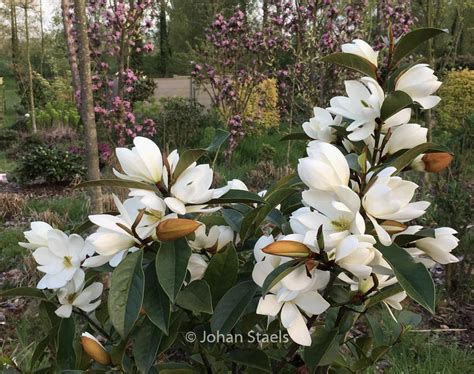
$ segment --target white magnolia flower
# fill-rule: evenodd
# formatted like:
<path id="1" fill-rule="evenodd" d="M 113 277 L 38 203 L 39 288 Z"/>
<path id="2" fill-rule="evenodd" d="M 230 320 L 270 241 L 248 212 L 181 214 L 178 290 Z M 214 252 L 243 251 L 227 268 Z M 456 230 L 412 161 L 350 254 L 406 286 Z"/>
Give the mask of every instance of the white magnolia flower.
<path id="1" fill-rule="evenodd" d="M 36 221 L 31 223 L 31 230 L 24 232 L 24 235 L 28 242 L 28 243 L 23 242 L 17 243 L 22 247 L 33 250 L 42 247 L 48 247 L 48 232 L 53 229 L 47 222 Z"/>
<path id="2" fill-rule="evenodd" d="M 33 257 L 39 265 L 37 269 L 45 274 L 36 287 L 42 289 L 46 288 L 53 289 L 61 288 L 66 285 L 70 280 L 83 278 L 84 274 L 81 268 L 81 262 L 89 255 L 93 252 L 93 248 L 78 235 L 74 234 L 69 237 L 60 230 L 52 229 L 47 234 L 48 241 L 47 246 L 37 248 L 33 253 Z"/>
<path id="3" fill-rule="evenodd" d="M 347 97 L 342 96 L 338 96 L 331 99 L 328 111 L 334 114 L 353 120 L 353 121 L 346 129 L 351 132 L 348 136 L 349 140 L 354 141 L 364 140 L 372 134 L 376 126 L 376 119 L 380 117 L 380 110 L 385 97 L 382 89 L 374 79 L 368 77 L 364 77 L 359 81 L 351 80 L 345 82 Z"/>
<path id="4" fill-rule="evenodd" d="M 191 277 L 189 282 L 196 280 L 202 279 L 208 266 L 208 264 L 201 255 L 194 253 L 190 255 L 190 258 L 187 266 L 187 270 L 189 271 Z"/>
<path id="5" fill-rule="evenodd" d="M 306 320 L 301 311 L 310 316 L 323 313 L 331 305 L 316 291 L 325 287 L 329 280 L 329 273 L 315 269 L 311 270 L 311 278 L 307 274 L 306 266 L 300 266 L 285 277 L 270 290 L 270 293 L 260 299 L 257 309 L 257 314 L 266 315 L 270 318 L 275 318 L 280 312 L 280 318 L 283 325 L 287 330 L 292 340 L 301 345 L 307 346 L 311 344 L 311 338 L 306 324 Z M 261 287 L 266 277 L 280 264 L 292 260 L 288 258 L 265 254 L 260 249 L 273 242 L 273 237 L 269 236 L 264 236 L 257 241 L 254 251 L 257 262 L 252 274 L 255 283 Z M 301 240 L 301 236 L 295 235 L 289 235 L 283 238 L 288 241 L 297 238 Z"/>
<path id="6" fill-rule="evenodd" d="M 195 232 L 195 238 L 193 241 L 189 241 L 189 244 L 193 249 L 198 250 L 204 249 L 209 250 L 213 252 L 218 252 L 229 243 L 233 241 L 234 235 L 233 230 L 228 226 L 220 225 L 216 225 L 211 227 L 208 234 L 206 234 L 206 227 L 203 223 Z"/>
<path id="7" fill-rule="evenodd" d="M 343 239 L 337 246 L 335 250 L 335 261 L 339 266 L 360 278 L 368 278 L 373 268 L 369 265 L 375 257 L 376 250 L 373 246 L 377 241 L 370 235 L 350 235 Z"/>
<path id="8" fill-rule="evenodd" d="M 116 154 L 117 158 L 125 174 L 120 173 L 114 169 L 114 174 L 121 179 L 144 182 L 148 183 L 155 184 L 161 181 L 163 170 L 163 163 L 161 151 L 157 145 L 151 140 L 144 137 L 136 136 L 133 141 L 135 146 L 130 150 L 126 148 L 116 148 Z"/>
<path id="9" fill-rule="evenodd" d="M 411 123 L 407 123 L 395 128 L 392 133 L 384 149 L 384 154 L 393 154 L 400 150 L 405 149 L 410 149 L 427 142 L 427 128 L 421 127 L 420 125 Z"/>
<path id="10" fill-rule="evenodd" d="M 394 89 L 406 92 L 414 101 L 419 103 L 423 109 L 430 109 L 437 105 L 441 99 L 437 96 L 432 95 L 442 84 L 434 74 L 434 71 L 430 68 L 428 64 L 416 64 L 403 73 L 397 80 Z"/>
<path id="11" fill-rule="evenodd" d="M 423 201 L 410 203 L 418 186 L 418 185 L 412 182 L 403 180 L 399 177 L 391 176 L 397 169 L 390 167 L 383 170 L 376 175 L 376 179 L 362 199 L 362 204 L 367 214 L 367 216 L 371 221 L 382 244 L 387 245 L 391 244 L 392 240 L 387 232 L 377 221 L 377 219 L 386 220 L 391 220 L 399 222 L 406 222 L 419 217 L 424 214 L 430 203 Z"/>
<path id="12" fill-rule="evenodd" d="M 370 45 L 364 41 L 360 39 L 355 39 L 350 43 L 342 44 L 341 48 L 343 52 L 357 55 L 367 60 L 371 63 L 377 68 L 377 60 L 379 51 L 375 52 Z"/>
<path id="13" fill-rule="evenodd" d="M 88 313 L 96 309 L 101 303 L 100 297 L 103 290 L 103 284 L 99 282 L 95 282 L 84 289 L 84 284 L 83 283 L 78 286 L 75 285 L 75 282 L 70 282 L 58 291 L 58 299 L 61 305 L 55 312 L 55 314 L 62 318 L 69 318 L 71 315 L 73 307 L 78 308 Z"/>
<path id="14" fill-rule="evenodd" d="M 459 239 L 454 236 L 457 232 L 453 229 L 448 227 L 435 228 L 435 238 L 428 237 L 422 238 L 415 241 L 413 243 L 416 247 L 409 247 L 405 249 L 417 260 L 423 263 L 428 267 L 434 266 L 435 262 L 442 264 L 454 263 L 459 261 L 459 259 L 451 253 L 458 245 Z M 415 234 L 422 229 L 422 226 L 410 226 L 404 231 L 396 235 L 411 235 Z M 427 256 L 431 258 L 431 259 L 425 257 Z"/>
<path id="15" fill-rule="evenodd" d="M 350 173 L 348 164 L 342 152 L 336 147 L 330 144 L 319 141 L 311 141 L 307 149 L 308 157 L 299 159 L 298 168 L 298 174 L 304 184 L 310 188 L 325 191 L 332 191 L 336 186 L 343 185 L 348 185 Z"/>
<path id="16" fill-rule="evenodd" d="M 98 256 L 89 257 L 83 264 L 86 267 L 95 267 L 100 266 L 108 262 L 112 266 L 117 266 L 125 256 L 129 250 L 134 250 L 143 243 L 139 240 L 148 238 L 154 231 L 160 220 L 156 216 L 145 213 L 139 223 L 135 230 L 140 239 L 137 238 L 132 232 L 132 227 L 141 209 L 145 209 L 145 206 L 141 203 L 140 198 L 136 197 L 127 200 L 122 204 L 117 196 L 113 195 L 114 201 L 120 214 L 115 216 L 107 214 L 89 215 L 90 221 L 99 226 L 99 229 L 87 238 L 94 246 Z M 164 216 L 164 212 L 158 216 Z"/>
<path id="17" fill-rule="evenodd" d="M 216 190 L 210 188 L 213 180 L 213 171 L 207 163 L 195 166 L 192 165 L 180 174 L 175 182 L 171 185 L 170 192 L 171 197 L 166 197 L 164 200 L 169 209 L 176 213 L 183 215 L 187 213 L 198 212 L 211 212 L 220 208 L 216 208 L 206 209 L 207 202 L 214 198 L 222 196 L 229 189 L 220 189 Z"/>
<path id="18" fill-rule="evenodd" d="M 304 131 L 310 138 L 318 140 L 325 142 L 330 143 L 336 140 L 336 136 L 335 129 L 331 126 L 340 126 L 342 120 L 342 116 L 336 116 L 333 118 L 332 116 L 326 109 L 318 107 L 313 108 L 314 113 L 314 117 L 310 118 L 310 120 L 302 125 Z"/>

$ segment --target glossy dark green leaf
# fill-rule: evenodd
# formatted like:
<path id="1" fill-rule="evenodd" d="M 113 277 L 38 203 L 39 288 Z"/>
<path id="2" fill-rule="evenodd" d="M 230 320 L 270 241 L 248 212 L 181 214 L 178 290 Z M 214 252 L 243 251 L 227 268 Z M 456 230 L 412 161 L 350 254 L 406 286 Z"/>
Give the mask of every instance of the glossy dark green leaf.
<path id="1" fill-rule="evenodd" d="M 190 365 L 185 363 L 171 362 L 165 362 L 167 363 L 162 363 L 158 365 L 158 372 L 161 374 L 195 374 L 200 372 L 198 371 Z"/>
<path id="2" fill-rule="evenodd" d="M 244 218 L 244 214 L 241 212 L 235 209 L 231 208 L 224 208 L 223 210 L 222 208 L 222 213 L 223 217 L 228 225 L 236 232 L 240 232 L 241 226 L 241 224 Z"/>
<path id="3" fill-rule="evenodd" d="M 29 287 L 17 287 L 19 288 L 15 288 L 4 290 L 5 291 L 0 291 L 0 297 L 6 297 L 4 298 L 13 297 L 28 297 L 41 299 L 45 301 L 49 301 L 43 291 L 37 288 Z"/>
<path id="4" fill-rule="evenodd" d="M 376 79 L 376 67 L 372 63 L 365 59 L 357 55 L 348 53 L 341 52 L 337 52 L 329 55 L 322 58 L 321 61 L 335 64 L 358 72 L 373 78 Z"/>
<path id="5" fill-rule="evenodd" d="M 187 267 L 191 254 L 191 250 L 185 238 L 180 238 L 175 241 L 163 242 L 157 254 L 155 263 L 158 281 L 166 294 L 167 294 L 172 303 L 173 303 L 181 288 L 186 276 Z"/>
<path id="6" fill-rule="evenodd" d="M 210 261 L 203 278 L 209 284 L 213 302 L 214 306 L 221 298 L 236 282 L 238 271 L 238 257 L 234 246 L 231 244 L 224 249 L 213 256 Z"/>
<path id="7" fill-rule="evenodd" d="M 385 167 L 392 166 L 396 168 L 398 173 L 411 164 L 415 158 L 421 154 L 425 153 L 446 152 L 451 153 L 446 147 L 438 145 L 431 143 L 424 143 L 405 151 L 397 157 L 390 161 L 384 164 Z"/>
<path id="8" fill-rule="evenodd" d="M 228 352 L 225 357 L 228 361 L 234 362 L 240 365 L 246 366 L 246 367 L 258 369 L 262 371 L 271 373 L 270 361 L 266 353 L 261 350 L 257 349 L 249 348 L 243 348 Z"/>
<path id="9" fill-rule="evenodd" d="M 74 369 L 76 358 L 74 348 L 74 344 L 76 337 L 74 318 L 63 318 L 60 323 L 58 331 L 57 341 L 58 343 L 57 347 L 56 362 L 59 368 L 63 370 L 70 369 Z"/>
<path id="10" fill-rule="evenodd" d="M 394 240 L 396 244 L 402 247 L 411 242 L 428 237 L 433 238 L 435 237 L 435 230 L 431 228 L 427 228 L 419 231 L 414 234 L 406 235 L 408 234 L 402 234 L 397 236 Z"/>
<path id="11" fill-rule="evenodd" d="M 150 320 L 166 334 L 168 334 L 170 321 L 170 309 L 171 307 L 169 298 L 164 291 L 158 281 L 155 265 L 152 262 L 145 270 L 145 287 L 143 305 L 145 312 Z"/>
<path id="12" fill-rule="evenodd" d="M 383 102 L 381 109 L 381 113 L 380 118 L 382 122 L 388 119 L 413 103 L 412 98 L 406 93 L 402 91 L 393 91 L 388 94 Z"/>
<path id="13" fill-rule="evenodd" d="M 40 360 L 42 356 L 48 352 L 47 349 L 52 336 L 49 335 L 44 338 L 36 345 L 29 363 L 30 365 L 30 371 L 34 371 L 33 370 L 37 362 Z"/>
<path id="14" fill-rule="evenodd" d="M 376 247 L 382 254 L 385 259 L 392 267 L 399 283 L 411 298 L 416 301 L 433 314 L 435 310 L 435 288 L 433 280 L 427 268 L 421 263 L 416 263 L 411 255 L 407 251 L 395 244 L 388 246 L 377 244 Z"/>
<path id="15" fill-rule="evenodd" d="M 392 296 L 403 291 L 403 289 L 401 285 L 397 283 L 386 287 L 381 290 L 376 294 L 375 295 L 370 297 L 366 302 L 366 308 L 368 308 L 373 306 L 381 302 L 387 298 Z"/>
<path id="16" fill-rule="evenodd" d="M 108 304 L 109 316 L 113 326 L 122 337 L 126 337 L 137 319 L 142 305 L 144 293 L 144 274 L 142 266 L 143 252 L 140 250 L 132 254 L 128 254 L 125 258 L 112 273 L 111 285 L 108 300 Z"/>
<path id="17" fill-rule="evenodd" d="M 239 190 L 230 190 L 225 194 L 218 198 L 213 199 L 208 202 L 208 204 L 218 204 L 239 203 L 262 203 L 263 199 L 257 194 L 249 191 Z"/>
<path id="18" fill-rule="evenodd" d="M 215 152 L 219 150 L 219 149 L 222 145 L 228 138 L 230 136 L 230 132 L 227 131 L 222 129 L 216 129 L 216 132 L 214 138 L 211 143 L 206 149 L 206 151 L 211 152 Z"/>
<path id="19" fill-rule="evenodd" d="M 213 315 L 211 319 L 211 328 L 214 333 L 218 331 L 223 334 L 229 333 L 242 316 L 255 295 L 258 286 L 252 281 L 245 281 L 238 284 L 232 288 L 221 298 L 216 307 Z"/>
<path id="20" fill-rule="evenodd" d="M 288 188 L 284 187 L 273 191 L 274 192 L 268 193 L 265 197 L 265 203 L 261 207 L 258 212 L 253 222 L 255 228 L 259 227 L 265 220 L 268 214 L 275 208 L 290 197 L 292 195 L 300 191 L 295 188 Z"/>
<path id="21" fill-rule="evenodd" d="M 276 268 L 266 277 L 262 287 L 262 295 L 265 296 L 269 291 L 273 287 L 286 276 L 290 273 L 296 268 L 302 265 L 304 263 L 299 259 L 293 259 L 295 260 L 288 261 L 280 265 Z"/>
<path id="22" fill-rule="evenodd" d="M 191 149 L 185 151 L 181 154 L 177 165 L 173 173 L 173 181 L 177 180 L 180 175 L 192 164 L 197 161 L 200 157 L 206 153 L 206 149 Z"/>
<path id="23" fill-rule="evenodd" d="M 421 28 L 412 31 L 402 36 L 396 44 L 392 59 L 393 63 L 396 64 L 404 57 L 406 56 L 417 47 L 424 42 L 440 34 L 448 32 L 442 29 L 436 28 Z"/>
<path id="24" fill-rule="evenodd" d="M 189 284 L 184 288 L 180 291 L 176 299 L 176 304 L 185 309 L 190 310 L 197 313 L 201 312 L 205 313 L 212 314 L 213 310 L 211 292 L 208 283 L 204 280 L 195 280 Z"/>
<path id="25" fill-rule="evenodd" d="M 135 335 L 133 350 L 133 354 L 135 362 L 140 373 L 147 374 L 155 361 L 163 334 L 161 330 L 146 317 L 143 322 L 139 327 Z"/>
<path id="26" fill-rule="evenodd" d="M 141 182 L 133 181 L 118 179 L 102 179 L 100 180 L 95 180 L 85 181 L 78 184 L 73 188 L 77 188 L 98 187 L 96 186 L 103 187 L 114 187 L 146 190 L 155 192 L 156 193 L 161 194 L 158 188 L 154 185 Z"/>
<path id="27" fill-rule="evenodd" d="M 336 357 L 338 352 L 339 344 L 337 340 L 338 331 L 337 329 L 327 330 L 323 327 L 317 327 L 315 331 L 312 335 L 312 339 L 311 346 L 304 348 L 303 355 L 304 362 L 308 368 L 310 373 L 314 373 L 317 367 L 329 365 Z"/>
<path id="28" fill-rule="evenodd" d="M 180 330 L 181 324 L 185 315 L 181 311 L 177 311 L 171 316 L 171 320 L 169 332 L 168 336 L 163 336 L 161 340 L 160 346 L 158 352 L 160 354 L 168 350 L 172 346 L 176 339 Z"/>

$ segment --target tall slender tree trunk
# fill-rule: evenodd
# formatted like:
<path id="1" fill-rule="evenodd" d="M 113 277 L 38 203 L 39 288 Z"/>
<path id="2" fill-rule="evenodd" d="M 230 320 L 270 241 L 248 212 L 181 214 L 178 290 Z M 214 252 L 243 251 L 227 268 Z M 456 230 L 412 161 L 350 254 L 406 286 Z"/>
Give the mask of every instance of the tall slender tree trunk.
<path id="1" fill-rule="evenodd" d="M 41 46 L 40 65 L 40 73 L 43 77 L 44 73 L 43 69 L 44 67 L 44 37 L 43 18 L 43 13 L 42 0 L 39 0 L 39 9 L 40 13 L 39 18 L 40 22 L 40 26 Z"/>
<path id="2" fill-rule="evenodd" d="M 16 8 L 16 0 L 10 0 L 10 11 L 11 33 L 11 53 L 12 65 L 15 76 L 19 80 L 20 76 L 18 59 L 19 55 L 19 51 L 18 44 L 19 46 L 18 35 L 17 23 Z"/>
<path id="3" fill-rule="evenodd" d="M 61 0 L 61 4 L 63 24 L 64 31 L 68 55 L 69 64 L 71 72 L 72 84 L 74 91 L 75 100 L 79 110 L 79 102 L 80 81 L 78 65 L 77 60 L 77 43 L 74 35 L 73 20 L 70 13 L 71 7 L 71 0 Z"/>
<path id="4" fill-rule="evenodd" d="M 33 85 L 33 78 L 31 62 L 30 55 L 30 44 L 29 33 L 28 10 L 28 1 L 25 1 L 24 6 L 24 15 L 25 31 L 26 53 L 27 58 L 28 78 L 28 86 L 29 108 L 29 112 L 31 120 L 33 133 L 37 132 L 36 118 Z"/>
<path id="5" fill-rule="evenodd" d="M 85 0 L 74 0 L 75 10 L 74 8 L 78 44 L 79 46 L 78 51 L 80 86 L 80 113 L 85 133 L 85 138 L 87 153 L 87 159 L 88 179 L 93 180 L 101 179 L 100 178 L 97 137 L 93 100 L 89 40 L 87 32 L 87 28 L 86 7 Z M 101 192 L 101 187 L 95 187 L 90 189 L 92 209 L 95 212 L 101 212 L 103 208 Z"/>

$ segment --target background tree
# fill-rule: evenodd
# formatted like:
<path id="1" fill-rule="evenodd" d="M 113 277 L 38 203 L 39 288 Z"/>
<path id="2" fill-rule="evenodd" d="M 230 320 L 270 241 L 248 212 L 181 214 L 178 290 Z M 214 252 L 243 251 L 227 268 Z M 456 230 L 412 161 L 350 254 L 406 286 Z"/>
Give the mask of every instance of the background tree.
<path id="1" fill-rule="evenodd" d="M 29 16 L 28 9 L 33 5 L 34 0 L 25 0 L 21 5 L 23 9 L 24 13 L 25 37 L 25 48 L 27 64 L 28 93 L 28 97 L 29 111 L 32 128 L 33 133 L 37 132 L 36 118 L 35 105 L 35 101 L 33 89 L 33 74 L 31 62 L 30 49 L 30 35 Z"/>
<path id="2" fill-rule="evenodd" d="M 100 178 L 97 137 L 94 109 L 91 73 L 91 65 L 89 43 L 89 39 L 87 31 L 86 4 L 85 0 L 74 0 L 74 8 L 75 24 L 77 33 L 80 86 L 80 113 L 84 129 L 86 141 L 87 159 L 88 178 L 92 180 Z M 92 211 L 101 213 L 102 209 L 101 187 L 94 187 L 91 190 Z"/>

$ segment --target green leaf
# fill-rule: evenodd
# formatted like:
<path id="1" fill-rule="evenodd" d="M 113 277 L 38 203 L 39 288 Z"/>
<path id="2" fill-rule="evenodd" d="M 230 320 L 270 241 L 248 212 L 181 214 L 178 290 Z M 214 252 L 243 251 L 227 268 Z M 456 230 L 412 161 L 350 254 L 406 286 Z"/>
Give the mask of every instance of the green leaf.
<path id="1" fill-rule="evenodd" d="M 242 316 L 245 310 L 252 300 L 257 290 L 257 285 L 252 281 L 245 281 L 238 284 L 229 290 L 221 299 L 218 303 L 211 319 L 211 329 L 214 333 L 218 331 L 223 334 L 229 333 Z"/>
<path id="2" fill-rule="evenodd" d="M 280 204 L 286 200 L 292 195 L 300 191 L 295 188 L 282 188 L 273 191 L 265 196 L 265 205 L 261 206 L 253 222 L 254 228 L 258 228 L 261 224 L 266 218 L 269 213 Z"/>
<path id="3" fill-rule="evenodd" d="M 164 352 L 170 348 L 176 339 L 183 319 L 184 315 L 181 311 L 177 311 L 179 312 L 174 313 L 171 318 L 171 322 L 168 336 L 163 336 L 159 347 L 158 354 L 160 354 Z"/>
<path id="4" fill-rule="evenodd" d="M 406 167 L 410 165 L 415 158 L 421 154 L 425 153 L 446 152 L 451 153 L 446 147 L 438 145 L 431 143 L 424 143 L 405 151 L 397 157 L 384 164 L 384 167 L 392 166 L 396 168 L 398 173 L 402 171 Z"/>
<path id="5" fill-rule="evenodd" d="M 155 265 L 151 263 L 145 270 L 145 287 L 143 305 L 145 312 L 150 320 L 162 331 L 166 334 L 168 334 L 170 321 L 170 311 L 171 305 L 168 297 L 160 285 L 158 281 Z"/>
<path id="6" fill-rule="evenodd" d="M 213 199 L 208 202 L 208 204 L 215 204 L 236 203 L 263 203 L 264 200 L 257 194 L 252 192 L 241 190 L 230 190 L 225 194 L 218 198 Z"/>
<path id="7" fill-rule="evenodd" d="M 384 100 L 381 109 L 381 115 L 380 117 L 381 121 L 385 121 L 403 109 L 407 107 L 413 103 L 412 98 L 406 93 L 402 91 L 394 91 L 390 92 Z"/>
<path id="8" fill-rule="evenodd" d="M 127 255 L 112 273 L 111 285 L 108 300 L 108 307 L 110 319 L 114 327 L 123 339 L 127 336 L 138 317 L 142 305 L 144 293 L 144 274 L 142 266 L 143 252 L 141 249 L 136 252 Z"/>
<path id="9" fill-rule="evenodd" d="M 405 234 L 398 235 L 394 240 L 396 244 L 402 247 L 411 242 L 428 237 L 433 238 L 435 237 L 435 230 L 431 228 L 426 228 L 419 231 L 414 234 L 409 235 Z"/>
<path id="10" fill-rule="evenodd" d="M 163 335 L 162 331 L 147 318 L 146 317 L 138 329 L 134 339 L 133 354 L 137 367 L 140 373 L 147 374 L 154 363 L 158 352 L 159 346 Z"/>
<path id="11" fill-rule="evenodd" d="M 206 149 L 207 152 L 215 152 L 219 150 L 223 143 L 227 140 L 231 133 L 227 131 L 222 129 L 217 129 L 214 138 L 211 143 Z"/>
<path id="12" fill-rule="evenodd" d="M 192 149 L 184 151 L 181 155 L 172 176 L 174 182 L 176 181 L 181 174 L 192 164 L 197 161 L 200 157 L 206 153 L 206 149 Z"/>
<path id="13" fill-rule="evenodd" d="M 225 249 L 215 254 L 211 259 L 204 275 L 203 279 L 209 284 L 212 297 L 213 305 L 215 305 L 221 298 L 236 282 L 238 271 L 238 257 L 234 245 L 231 244 Z"/>
<path id="14" fill-rule="evenodd" d="M 315 373 L 316 367 L 329 365 L 336 357 L 338 352 L 339 344 L 336 338 L 338 334 L 338 330 L 336 329 L 327 330 L 322 326 L 316 328 L 315 332 L 312 335 L 312 339 L 311 346 L 304 348 L 303 355 L 304 362 L 308 368 L 310 373 Z"/>
<path id="15" fill-rule="evenodd" d="M 165 362 L 167 363 L 162 363 L 157 366 L 159 374 L 194 374 L 198 373 L 198 371 L 190 365 L 185 363 L 169 362 Z"/>
<path id="16" fill-rule="evenodd" d="M 443 33 L 447 33 L 447 31 L 442 29 L 436 28 L 419 28 L 421 29 L 414 30 L 402 36 L 396 44 L 392 59 L 394 65 L 398 63 L 401 59 L 409 54 L 413 50 L 421 44 L 426 41 L 438 35 Z"/>
<path id="17" fill-rule="evenodd" d="M 435 310 L 435 287 L 430 273 L 422 263 L 416 263 L 411 255 L 402 248 L 395 244 L 388 246 L 377 244 L 376 247 L 382 254 L 385 259 L 392 267 L 399 283 L 411 298 L 416 301 L 433 314 Z"/>
<path id="18" fill-rule="evenodd" d="M 47 351 L 48 345 L 51 339 L 51 334 L 41 340 L 36 346 L 33 352 L 31 359 L 29 363 L 30 367 L 30 371 L 33 371 L 35 365 Z"/>
<path id="19" fill-rule="evenodd" d="M 158 281 L 166 294 L 167 294 L 173 304 L 181 288 L 186 276 L 187 267 L 191 254 L 191 250 L 185 238 L 181 238 L 174 241 L 161 243 L 161 246 L 156 256 L 156 263 L 155 263 Z"/>
<path id="20" fill-rule="evenodd" d="M 311 139 L 306 133 L 302 132 L 297 132 L 293 133 L 290 133 L 284 136 L 279 140 L 281 141 L 300 140 L 311 140 Z"/>
<path id="21" fill-rule="evenodd" d="M 140 189 L 145 190 L 152 191 L 161 195 L 159 189 L 154 185 L 136 181 L 132 181 L 119 179 L 102 179 L 100 180 L 95 180 L 85 181 L 78 184 L 74 188 L 98 187 L 115 187 L 135 189 Z"/>
<path id="22" fill-rule="evenodd" d="M 274 286 L 286 276 L 290 273 L 296 268 L 304 263 L 299 259 L 295 259 L 284 263 L 280 265 L 276 268 L 266 277 L 262 287 L 262 296 L 265 296 L 269 291 Z"/>
<path id="23" fill-rule="evenodd" d="M 57 348 L 56 361 L 60 369 L 74 369 L 76 358 L 74 349 L 75 335 L 75 326 L 73 318 L 63 318 L 60 323 L 58 331 L 57 342 Z"/>
<path id="24" fill-rule="evenodd" d="M 14 288 L 5 290 L 0 292 L 0 297 L 6 297 L 4 298 L 13 297 L 29 297 L 41 299 L 45 301 L 49 301 L 43 291 L 37 288 L 29 287 L 17 287 L 19 288 Z"/>
<path id="25" fill-rule="evenodd" d="M 232 208 L 224 208 L 223 210 L 222 208 L 222 213 L 223 217 L 228 225 L 236 232 L 240 232 L 242 222 L 244 218 L 244 214 L 241 212 Z"/>
<path id="26" fill-rule="evenodd" d="M 387 298 L 392 296 L 403 291 L 403 289 L 401 285 L 397 283 L 383 288 L 382 290 L 373 296 L 370 297 L 366 302 L 366 309 L 371 307 L 381 302 Z"/>
<path id="27" fill-rule="evenodd" d="M 322 58 L 321 61 L 326 62 L 333 63 L 343 67 L 351 69 L 373 78 L 377 80 L 376 71 L 376 67 L 372 63 L 365 59 L 357 55 L 348 53 L 341 52 L 337 52 L 329 55 Z"/>
<path id="28" fill-rule="evenodd" d="M 229 361 L 252 368 L 258 369 L 267 372 L 272 372 L 270 365 L 270 361 L 266 353 L 261 350 L 257 349 L 247 348 L 242 349 L 238 349 L 227 353 L 225 357 Z"/>
<path id="29" fill-rule="evenodd" d="M 347 154 L 345 157 L 350 169 L 357 172 L 361 172 L 362 170 L 359 161 L 359 155 L 355 153 L 349 153 L 351 154 Z"/>
<path id="30" fill-rule="evenodd" d="M 188 285 L 180 291 L 176 299 L 176 304 L 185 309 L 190 310 L 197 313 L 202 312 L 212 314 L 213 310 L 211 292 L 209 286 L 206 281 L 202 280 L 195 280 Z"/>

